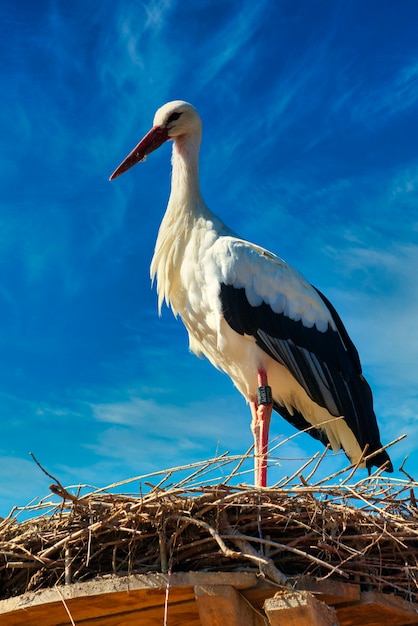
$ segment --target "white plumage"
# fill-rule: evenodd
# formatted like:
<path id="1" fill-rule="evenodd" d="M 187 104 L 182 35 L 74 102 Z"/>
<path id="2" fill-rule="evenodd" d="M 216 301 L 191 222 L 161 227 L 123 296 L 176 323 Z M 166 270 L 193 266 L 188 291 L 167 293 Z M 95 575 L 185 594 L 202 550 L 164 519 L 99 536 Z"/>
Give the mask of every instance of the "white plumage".
<path id="1" fill-rule="evenodd" d="M 174 101 L 163 106 L 156 113 L 153 127 L 110 177 L 114 179 L 169 139 L 174 140 L 172 159 L 172 185 L 168 206 L 160 227 L 151 266 L 151 277 L 156 278 L 159 310 L 164 301 L 180 316 L 188 330 L 191 350 L 198 355 L 205 355 L 212 364 L 229 375 L 238 389 L 248 400 L 252 409 L 255 446 L 256 484 L 265 486 L 268 431 L 272 407 L 299 429 L 311 427 L 310 434 L 336 450 L 342 447 L 352 462 L 358 462 L 366 445 L 368 454 L 375 452 L 363 465 L 385 465 L 387 470 L 392 470 L 388 454 L 382 450 L 370 390 L 362 374 L 357 352 L 332 304 L 298 272 L 273 253 L 239 238 L 207 208 L 199 188 L 198 160 L 201 137 L 201 120 L 195 109 L 184 101 Z"/>

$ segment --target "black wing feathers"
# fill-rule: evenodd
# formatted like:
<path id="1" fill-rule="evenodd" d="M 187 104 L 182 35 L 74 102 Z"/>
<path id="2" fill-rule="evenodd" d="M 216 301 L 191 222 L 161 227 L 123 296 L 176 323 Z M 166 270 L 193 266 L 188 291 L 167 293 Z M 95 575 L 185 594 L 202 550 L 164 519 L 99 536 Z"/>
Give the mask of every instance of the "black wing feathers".
<path id="1" fill-rule="evenodd" d="M 314 402 L 328 410 L 331 415 L 343 416 L 356 437 L 362 450 L 368 442 L 369 452 L 379 449 L 381 445 L 378 428 L 373 408 L 373 402 L 370 387 L 362 375 L 360 360 L 356 349 L 335 309 L 322 293 L 316 290 L 331 314 L 336 330 L 329 325 L 325 332 L 319 331 L 315 326 L 311 327 L 304 326 L 301 320 L 296 321 L 283 314 L 275 313 L 267 303 L 263 302 L 258 306 L 253 306 L 248 302 L 244 288 L 236 288 L 231 285 L 221 284 L 220 296 L 225 319 L 231 327 L 240 334 L 253 336 L 260 347 L 274 359 L 288 369 Z M 297 428 L 304 429 L 310 425 L 296 409 L 292 415 L 283 407 L 278 405 L 274 408 Z M 380 465 L 389 458 L 385 451 L 371 460 L 370 465 Z M 314 430 L 309 434 L 327 444 L 326 434 L 321 431 Z"/>

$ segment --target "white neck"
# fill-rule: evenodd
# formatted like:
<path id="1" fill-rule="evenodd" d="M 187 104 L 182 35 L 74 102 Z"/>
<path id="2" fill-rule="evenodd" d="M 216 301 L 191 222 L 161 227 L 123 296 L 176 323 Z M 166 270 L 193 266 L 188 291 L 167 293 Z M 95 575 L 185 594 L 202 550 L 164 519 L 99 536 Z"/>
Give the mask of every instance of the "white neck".
<path id="1" fill-rule="evenodd" d="M 180 279 L 180 266 L 185 254 L 186 246 L 196 222 L 201 219 L 206 221 L 217 220 L 205 205 L 200 189 L 198 160 L 201 136 L 196 134 L 177 137 L 173 145 L 172 160 L 172 176 L 171 191 L 167 209 L 160 227 L 150 270 L 152 279 L 157 278 L 158 305 L 160 310 L 164 300 L 171 305 L 176 314 L 173 298 L 180 297 L 181 288 Z"/>
<path id="2" fill-rule="evenodd" d="M 204 206 L 204 202 L 201 194 L 199 180 L 199 154 L 201 139 L 200 135 L 196 134 L 194 135 L 186 135 L 178 137 L 173 144 L 172 157 L 172 177 L 171 192 L 167 211 L 182 208 L 189 212 L 192 212 L 200 206 Z"/>

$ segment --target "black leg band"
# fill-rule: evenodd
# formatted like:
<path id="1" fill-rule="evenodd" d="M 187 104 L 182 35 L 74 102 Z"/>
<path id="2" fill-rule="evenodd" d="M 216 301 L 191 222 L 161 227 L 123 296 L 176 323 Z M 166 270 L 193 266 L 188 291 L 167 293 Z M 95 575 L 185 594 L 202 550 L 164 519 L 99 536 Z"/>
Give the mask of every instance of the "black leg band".
<path id="1" fill-rule="evenodd" d="M 267 385 L 266 386 L 262 386 L 258 388 L 257 392 L 258 402 L 259 405 L 263 405 L 272 404 L 273 400 L 272 399 L 272 394 L 271 387 Z"/>

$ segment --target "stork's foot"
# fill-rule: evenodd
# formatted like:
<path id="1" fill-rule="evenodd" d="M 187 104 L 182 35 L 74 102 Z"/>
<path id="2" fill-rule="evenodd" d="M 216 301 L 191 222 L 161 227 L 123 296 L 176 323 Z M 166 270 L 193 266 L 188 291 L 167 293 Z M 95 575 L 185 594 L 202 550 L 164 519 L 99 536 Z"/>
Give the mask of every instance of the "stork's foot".
<path id="1" fill-rule="evenodd" d="M 271 388 L 267 383 L 267 376 L 265 371 L 259 370 L 258 377 L 259 387 L 257 391 L 257 401 L 251 402 L 252 421 L 251 426 L 254 438 L 254 451 L 255 459 L 254 463 L 255 471 L 255 486 L 264 487 L 267 485 L 267 463 L 269 430 L 273 405 L 272 400 L 272 392 Z"/>

